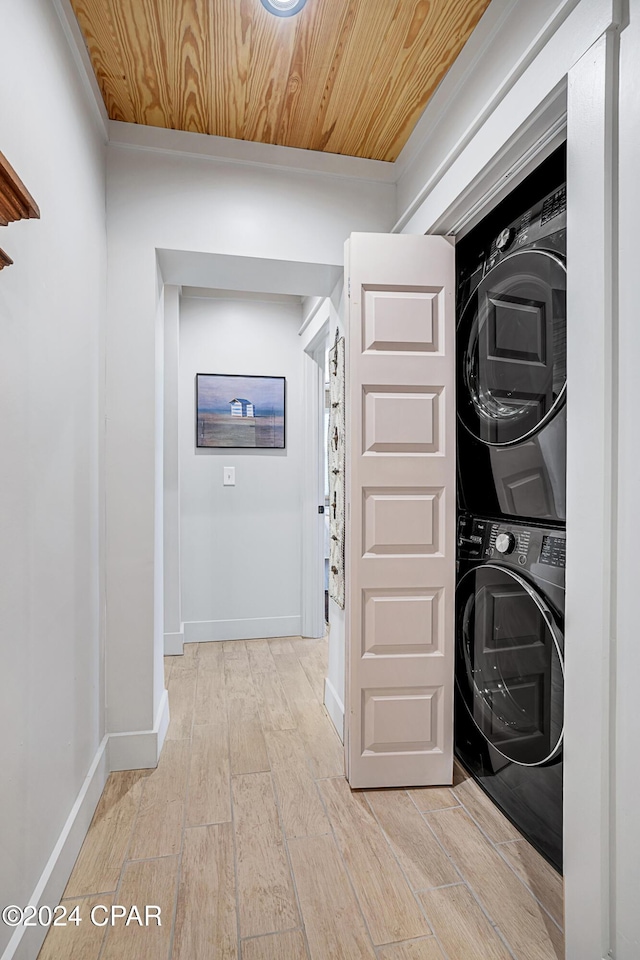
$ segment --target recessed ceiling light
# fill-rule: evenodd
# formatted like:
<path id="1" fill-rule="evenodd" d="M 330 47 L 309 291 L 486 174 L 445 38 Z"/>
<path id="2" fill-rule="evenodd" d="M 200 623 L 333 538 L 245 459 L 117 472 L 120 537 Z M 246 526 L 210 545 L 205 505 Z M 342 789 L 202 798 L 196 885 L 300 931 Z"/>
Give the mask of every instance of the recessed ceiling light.
<path id="1" fill-rule="evenodd" d="M 284 17 L 288 17 L 293 16 L 299 12 L 305 4 L 307 0 L 261 0 L 264 7 L 271 13 L 277 16 Z"/>

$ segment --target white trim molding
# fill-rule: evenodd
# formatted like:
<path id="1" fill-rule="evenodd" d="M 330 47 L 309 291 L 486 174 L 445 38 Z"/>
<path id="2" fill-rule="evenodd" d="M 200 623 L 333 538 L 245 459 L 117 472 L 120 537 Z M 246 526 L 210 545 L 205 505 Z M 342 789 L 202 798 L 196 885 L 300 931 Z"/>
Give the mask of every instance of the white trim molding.
<path id="1" fill-rule="evenodd" d="M 47 905 L 52 907 L 59 903 L 87 832 L 110 771 L 108 765 L 108 735 L 101 742 L 80 790 L 48 860 L 28 901 L 29 905 L 40 906 Z M 20 927 L 16 928 L 0 960 L 32 960 L 37 956 L 47 932 L 47 927 Z"/>
<path id="2" fill-rule="evenodd" d="M 184 643 L 221 641 L 230 640 L 245 640 L 265 638 L 301 636 L 301 618 L 298 614 L 293 616 L 237 619 L 231 620 L 184 621 Z"/>
<path id="3" fill-rule="evenodd" d="M 115 147 L 196 158 L 211 161 L 282 169 L 294 174 L 308 174 L 338 178 L 392 183 L 395 179 L 394 164 L 389 162 L 237 139 L 109 120 L 109 143 Z"/>
<path id="4" fill-rule="evenodd" d="M 157 765 L 167 732 L 170 718 L 168 692 L 164 688 L 160 701 L 153 729 L 149 730 L 110 734 L 108 746 L 109 766 L 109 772 L 123 770 L 153 768 Z"/>
<path id="5" fill-rule="evenodd" d="M 324 352 L 328 330 L 328 313 L 325 323 L 314 340 L 315 350 L 302 352 L 303 374 L 303 464 L 301 545 L 302 573 L 302 600 L 301 636 L 320 638 L 325 635 L 324 590 L 324 539 L 325 517 L 317 511 L 320 505 L 324 508 L 324 490 L 323 473 L 324 467 L 323 444 Z"/>
<path id="6" fill-rule="evenodd" d="M 325 677 L 324 702 L 327 712 L 342 742 L 344 742 L 344 729 L 345 707 L 336 690 L 328 677 Z"/>
<path id="7" fill-rule="evenodd" d="M 640 355 L 640 325 L 638 321 L 638 223 L 640 219 L 640 184 L 638 176 L 638 146 L 640 142 L 640 0 L 629 0 L 629 22 L 620 36 L 618 196 L 619 280 L 617 363 L 613 378 L 617 411 L 618 434 L 614 441 L 618 462 L 616 515 L 618 536 L 615 604 L 616 620 L 612 634 L 612 666 L 616 679 L 612 694 L 614 723 L 611 740 L 612 778 L 615 788 L 611 811 L 613 880 L 611 890 L 612 914 L 612 950 L 617 960 L 635 960 L 640 954 L 640 912 L 638 908 L 638 892 L 640 888 L 640 819 L 638 815 L 638 798 L 640 794 L 640 766 L 635 760 L 638 738 L 638 678 L 640 674 L 640 645 L 638 641 L 638 554 L 637 535 L 640 507 L 638 488 L 640 446 L 638 442 L 638 359 Z"/>
<path id="8" fill-rule="evenodd" d="M 543 30 L 544 43 L 525 70 L 511 77 L 511 85 L 501 89 L 498 101 L 490 113 L 482 112 L 481 121 L 475 120 L 456 146 L 440 163 L 416 198 L 401 213 L 393 232 L 422 233 L 450 233 L 460 216 L 461 190 L 465 191 L 469 210 L 478 205 L 491 180 L 495 183 L 510 173 L 517 156 L 531 151 L 542 136 L 563 118 L 562 95 L 568 72 L 584 54 L 617 20 L 618 0 L 581 0 L 551 37 Z"/>
<path id="9" fill-rule="evenodd" d="M 184 652 L 184 645 L 185 641 L 184 636 L 184 630 L 177 632 L 164 633 L 164 656 L 173 656 L 182 655 Z"/>
<path id="10" fill-rule="evenodd" d="M 36 906 L 47 905 L 52 907 L 59 903 L 87 833 L 110 772 L 122 770 L 152 768 L 157 765 L 169 724 L 168 692 L 164 689 L 153 730 L 106 735 L 101 742 L 75 801 L 28 903 Z M 0 960 L 33 960 L 38 954 L 47 932 L 47 927 L 17 927 Z"/>
<path id="11" fill-rule="evenodd" d="M 53 0 L 53 5 L 60 21 L 78 72 L 83 89 L 105 143 L 109 140 L 109 122 L 108 115 L 83 36 L 71 4 L 69 0 Z"/>
<path id="12" fill-rule="evenodd" d="M 567 375 L 569 386 L 567 406 L 567 534 L 565 664 L 564 838 L 565 856 L 565 922 L 568 960 L 596 960 L 611 955 L 610 789 L 615 789 L 610 768 L 612 645 L 615 612 L 611 594 L 616 572 L 615 556 L 614 491 L 617 468 L 614 444 L 618 426 L 614 396 L 614 347 L 617 337 L 616 277 L 617 273 L 616 208 L 617 149 L 616 144 L 618 34 L 613 30 L 599 38 L 570 71 L 568 87 L 567 254 Z"/>

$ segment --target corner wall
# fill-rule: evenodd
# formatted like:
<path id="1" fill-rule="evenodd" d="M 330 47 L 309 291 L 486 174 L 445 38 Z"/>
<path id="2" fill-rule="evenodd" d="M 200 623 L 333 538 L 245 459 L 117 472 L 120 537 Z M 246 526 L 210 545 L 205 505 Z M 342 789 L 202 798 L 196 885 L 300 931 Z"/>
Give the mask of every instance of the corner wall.
<path id="1" fill-rule="evenodd" d="M 0 58 L 0 148 L 38 202 L 42 218 L 0 227 L 0 245 L 16 262 L 0 272 L 0 367 L 2 468 L 0 472 L 0 616 L 3 639 L 0 704 L 4 734 L 0 751 L 0 900 L 1 904 L 57 903 L 106 777 L 103 732 L 101 621 L 103 596 L 100 572 L 103 518 L 100 503 L 103 444 L 101 343 L 106 295 L 105 148 L 98 118 L 87 104 L 76 66 L 51 0 L 7 0 L 2 5 L 2 54 Z M 39 930 L 15 931 L 0 923 L 0 952 L 4 957 L 37 955 Z"/>
<path id="2" fill-rule="evenodd" d="M 159 294 L 156 275 L 157 250 L 211 253 L 335 266 L 342 263 L 344 241 L 352 230 L 389 230 L 395 215 L 395 185 L 331 175 L 298 172 L 247 163 L 232 163 L 161 150 L 111 145 L 108 151 L 108 246 L 109 264 L 106 401 L 108 424 L 106 463 L 108 627 L 107 692 L 109 733 L 152 730 L 162 707 L 163 688 L 153 664 L 160 662 L 164 649 L 163 624 L 156 604 L 158 555 L 154 546 L 161 541 L 152 494 L 155 487 L 156 319 Z M 194 283 L 184 277 L 172 276 L 170 284 Z M 200 277 L 198 285 L 220 286 Z"/>
<path id="3" fill-rule="evenodd" d="M 302 308 L 298 298 L 273 299 L 202 299 L 182 297 L 180 321 L 180 463 L 182 615 L 186 642 L 299 635 L 301 631 L 302 395 L 302 351 L 298 335 Z M 286 377 L 286 449 L 197 449 L 195 433 L 195 373 L 218 373 Z M 223 486 L 223 469 L 226 465 L 235 468 L 235 486 Z"/>

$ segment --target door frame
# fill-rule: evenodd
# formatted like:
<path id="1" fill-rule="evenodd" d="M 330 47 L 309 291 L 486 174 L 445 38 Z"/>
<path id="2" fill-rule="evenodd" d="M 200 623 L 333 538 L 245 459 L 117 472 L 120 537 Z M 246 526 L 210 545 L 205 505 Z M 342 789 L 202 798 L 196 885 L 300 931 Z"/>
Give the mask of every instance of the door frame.
<path id="1" fill-rule="evenodd" d="M 393 232 L 454 233 L 460 238 L 560 142 L 565 128 L 568 145 L 568 360 L 570 387 L 567 404 L 568 428 L 567 568 L 564 783 L 565 929 L 567 960 L 598 960 L 609 955 L 615 936 L 615 891 L 612 862 L 616 836 L 610 813 L 616 786 L 614 760 L 615 725 L 612 709 L 615 578 L 616 567 L 615 490 L 618 480 L 614 455 L 618 424 L 615 390 L 615 347 L 617 331 L 615 224 L 617 217 L 616 149 L 618 48 L 622 6 L 614 0 L 581 0 L 489 116 L 482 117 L 412 215 L 400 221 Z"/>
<path id="2" fill-rule="evenodd" d="M 324 505 L 324 389 L 325 355 L 330 329 L 330 309 L 328 298 L 320 304 L 313 322 L 301 330 L 303 374 L 303 452 L 301 558 L 302 581 L 301 626 L 303 636 L 317 638 L 325 636 L 326 628 L 324 604 L 324 517 L 318 513 L 318 506 Z"/>

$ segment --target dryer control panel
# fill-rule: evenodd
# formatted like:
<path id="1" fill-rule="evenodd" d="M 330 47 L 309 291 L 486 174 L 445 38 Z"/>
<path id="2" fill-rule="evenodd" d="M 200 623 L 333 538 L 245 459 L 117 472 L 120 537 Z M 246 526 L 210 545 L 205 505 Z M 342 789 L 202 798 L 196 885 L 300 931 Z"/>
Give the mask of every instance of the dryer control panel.
<path id="1" fill-rule="evenodd" d="M 478 518 L 463 514 L 458 520 L 458 560 L 464 562 L 493 562 L 529 573 L 534 577 L 562 586 L 564 585 L 565 550 L 566 536 L 563 530 L 533 527 L 507 521 L 499 521 Z"/>

